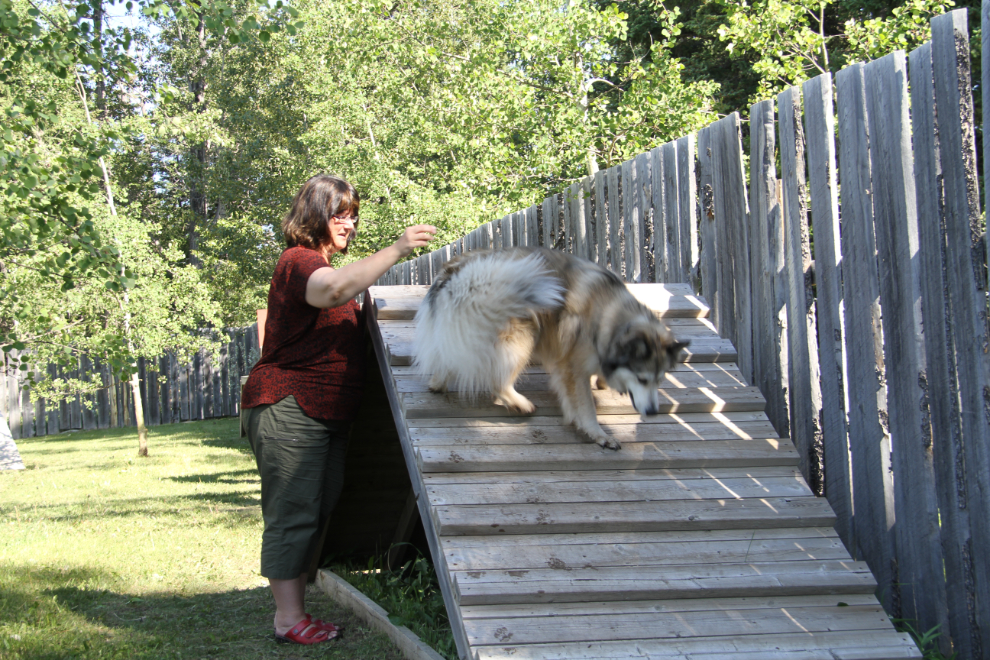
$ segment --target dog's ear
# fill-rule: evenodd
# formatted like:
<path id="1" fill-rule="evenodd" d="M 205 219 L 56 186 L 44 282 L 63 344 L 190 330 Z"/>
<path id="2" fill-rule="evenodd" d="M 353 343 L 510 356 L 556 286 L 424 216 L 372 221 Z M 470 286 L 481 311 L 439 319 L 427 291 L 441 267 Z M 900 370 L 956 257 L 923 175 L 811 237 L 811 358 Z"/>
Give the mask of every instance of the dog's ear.
<path id="1" fill-rule="evenodd" d="M 647 339 L 645 335 L 638 335 L 628 344 L 628 353 L 631 360 L 637 360 L 637 361 L 650 359 L 655 353 L 654 347 Z"/>
<path id="2" fill-rule="evenodd" d="M 681 361 L 681 352 L 690 345 L 690 341 L 674 341 L 666 347 L 669 358 L 672 363 L 676 363 Z"/>

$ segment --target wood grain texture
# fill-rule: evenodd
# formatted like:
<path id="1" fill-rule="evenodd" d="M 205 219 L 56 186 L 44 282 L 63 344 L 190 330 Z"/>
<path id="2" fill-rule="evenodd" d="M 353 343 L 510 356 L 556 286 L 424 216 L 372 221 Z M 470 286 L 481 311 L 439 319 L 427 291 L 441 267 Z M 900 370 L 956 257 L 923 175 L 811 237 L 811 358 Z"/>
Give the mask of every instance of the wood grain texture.
<path id="1" fill-rule="evenodd" d="M 822 397 L 822 436 L 824 471 L 824 492 L 837 515 L 837 529 L 844 541 L 851 544 L 852 491 L 846 423 L 844 335 L 839 215 L 838 204 L 838 184 L 836 176 L 835 127 L 831 74 L 823 74 L 803 84 L 807 152 L 809 193 L 814 235 L 814 259 L 821 387 Z"/>
<path id="2" fill-rule="evenodd" d="M 788 288 L 788 386 L 791 435 L 802 457 L 802 471 L 816 488 L 820 488 L 821 398 L 817 338 L 817 321 L 815 313 L 809 228 L 807 214 L 807 193 L 805 163 L 805 146 L 800 89 L 793 87 L 778 95 L 781 167 L 783 198 L 782 203 Z"/>
<path id="3" fill-rule="evenodd" d="M 946 637 L 962 657 L 974 657 L 981 644 L 980 635 L 967 603 L 975 600 L 971 563 L 964 560 L 971 540 L 968 510 L 964 503 L 965 473 L 957 474 L 955 457 L 964 455 L 961 439 L 959 413 L 947 340 L 951 312 L 945 292 L 946 280 L 943 246 L 945 241 L 941 204 L 939 148 L 934 112 L 934 86 L 930 42 L 910 53 L 909 62 L 919 237 L 919 264 L 922 287 L 922 307 L 926 361 L 924 379 L 927 386 L 936 492 L 941 519 L 941 539 L 945 564 L 945 582 L 957 588 L 946 589 L 948 616 L 948 633 Z"/>
<path id="4" fill-rule="evenodd" d="M 643 240 L 642 209 L 639 205 L 640 199 L 636 188 L 641 184 L 640 178 L 642 174 L 637 167 L 636 160 L 629 160 L 621 164 L 622 206 L 624 261 L 625 266 L 624 279 L 629 282 L 642 282 L 642 244 Z"/>
<path id="5" fill-rule="evenodd" d="M 951 298 L 950 335 L 956 370 L 966 474 L 966 504 L 969 511 L 973 547 L 990 547 L 990 419 L 987 413 L 990 396 L 990 329 L 986 304 L 987 285 L 985 244 L 981 239 L 981 231 L 972 92 L 968 54 L 968 26 L 966 10 L 957 10 L 932 19 L 932 54 L 943 187 L 946 236 L 946 272 Z M 972 557 L 977 602 L 990 603 L 990 559 L 984 554 Z M 982 634 L 981 649 L 984 658 L 990 657 L 990 608 L 979 608 L 976 617 Z"/>
<path id="6" fill-rule="evenodd" d="M 721 308 L 718 324 L 720 334 L 733 342 L 739 354 L 739 366 L 745 377 L 752 383 L 752 290 L 749 263 L 749 235 L 747 217 L 749 212 L 742 156 L 739 113 L 733 113 L 714 124 L 713 145 L 716 221 L 719 228 L 719 244 L 733 247 L 718 251 L 720 304 Z"/>
<path id="7" fill-rule="evenodd" d="M 751 270 L 753 274 L 753 384 L 759 387 L 767 400 L 767 415 L 781 436 L 789 435 L 789 415 L 787 398 L 789 370 L 787 365 L 786 302 L 786 291 L 781 290 L 785 272 L 783 227 L 776 173 L 776 139 L 774 101 L 768 100 L 752 106 L 750 111 L 751 219 Z"/>
<path id="8" fill-rule="evenodd" d="M 712 320 L 719 328 L 718 309 L 717 301 L 719 297 L 716 256 L 717 248 L 714 202 L 714 170 L 712 162 L 711 137 L 711 126 L 698 131 L 699 190 L 699 206 L 700 210 L 699 227 L 700 242 L 699 269 L 701 280 L 701 294 L 712 307 Z"/>
<path id="9" fill-rule="evenodd" d="M 918 259 L 918 223 L 911 138 L 906 55 L 900 50 L 865 66 L 871 139 L 870 152 L 873 174 L 874 221 L 877 246 L 889 413 L 889 429 L 897 448 L 892 455 L 894 473 L 898 578 L 901 614 L 928 628 L 948 625 L 944 591 L 944 574 L 933 466 L 924 368 L 920 270 Z"/>
<path id="10" fill-rule="evenodd" d="M 660 147 L 663 161 L 663 193 L 664 213 L 667 229 L 663 246 L 666 266 L 665 271 L 665 282 L 688 282 L 687 273 L 682 257 L 681 244 L 688 239 L 681 236 L 680 217 L 680 202 L 678 189 L 677 147 L 676 142 L 668 142 Z"/>
<path id="11" fill-rule="evenodd" d="M 677 158 L 679 210 L 679 232 L 682 237 L 680 244 L 682 263 L 688 276 L 687 282 L 691 283 L 693 291 L 700 293 L 699 249 L 697 192 L 695 134 L 690 134 L 677 140 Z"/>
<path id="12" fill-rule="evenodd" d="M 890 461 L 890 436 L 880 422 L 880 410 L 886 415 L 885 389 L 882 384 L 884 370 L 879 312 L 879 289 L 873 223 L 872 187 L 867 130 L 866 92 L 863 65 L 855 64 L 838 72 L 836 77 L 840 154 L 840 167 L 843 173 L 841 196 L 843 216 L 841 249 L 844 281 L 851 284 L 844 289 L 845 342 L 848 368 L 849 438 L 852 463 L 855 542 L 877 577 L 881 589 L 893 594 L 896 588 L 891 568 L 894 555 L 892 531 L 894 520 L 893 490 Z"/>
<path id="13" fill-rule="evenodd" d="M 606 172 L 608 205 L 609 267 L 616 274 L 622 277 L 625 271 L 624 267 L 623 244 L 624 231 L 622 209 L 621 204 L 622 196 L 620 192 L 621 164 L 609 168 Z"/>

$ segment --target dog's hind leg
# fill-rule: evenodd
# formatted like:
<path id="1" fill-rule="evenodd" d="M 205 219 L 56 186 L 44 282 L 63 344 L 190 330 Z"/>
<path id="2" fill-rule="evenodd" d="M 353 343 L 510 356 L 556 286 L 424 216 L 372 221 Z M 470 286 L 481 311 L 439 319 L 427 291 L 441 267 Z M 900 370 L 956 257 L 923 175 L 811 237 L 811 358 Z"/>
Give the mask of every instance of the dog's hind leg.
<path id="1" fill-rule="evenodd" d="M 559 363 L 552 366 L 547 365 L 551 378 L 551 385 L 557 395 L 562 407 L 565 423 L 573 423 L 578 430 L 604 448 L 618 450 L 622 446 L 604 431 L 598 422 L 594 400 L 592 394 L 590 376 L 576 374 L 567 366 Z"/>
<path id="2" fill-rule="evenodd" d="M 428 385 L 429 390 L 434 393 L 446 393 L 448 390 L 448 385 L 449 379 L 447 375 L 443 373 L 435 373 L 431 375 Z"/>
<path id="3" fill-rule="evenodd" d="M 497 402 L 516 412 L 530 415 L 537 408 L 530 400 L 518 392 L 514 386 L 519 376 L 526 367 L 536 342 L 535 329 L 533 323 L 521 320 L 513 320 L 508 330 L 500 336 L 496 365 L 492 375 L 492 390 Z"/>

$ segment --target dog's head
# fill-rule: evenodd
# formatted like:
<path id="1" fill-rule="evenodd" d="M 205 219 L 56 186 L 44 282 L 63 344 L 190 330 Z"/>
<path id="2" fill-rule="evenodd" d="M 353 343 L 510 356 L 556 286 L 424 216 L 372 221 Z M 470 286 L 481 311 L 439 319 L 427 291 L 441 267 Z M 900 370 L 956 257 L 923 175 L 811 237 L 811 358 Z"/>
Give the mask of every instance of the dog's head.
<path id="1" fill-rule="evenodd" d="M 614 335 L 608 345 L 601 369 L 609 387 L 621 393 L 628 393 L 636 410 L 642 415 L 656 415 L 659 410 L 659 385 L 664 376 L 681 358 L 681 351 L 690 343 L 676 341 L 668 330 L 652 318 L 642 318 L 625 323 Z"/>

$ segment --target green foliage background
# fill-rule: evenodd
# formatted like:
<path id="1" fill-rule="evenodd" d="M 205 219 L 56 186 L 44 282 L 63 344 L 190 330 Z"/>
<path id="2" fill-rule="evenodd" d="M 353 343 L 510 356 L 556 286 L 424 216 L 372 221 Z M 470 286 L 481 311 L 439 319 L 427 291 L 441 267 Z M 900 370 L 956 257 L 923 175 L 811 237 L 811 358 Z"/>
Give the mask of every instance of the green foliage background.
<path id="1" fill-rule="evenodd" d="M 326 171 L 353 181 L 363 198 L 359 238 L 347 259 L 354 260 L 389 245 L 412 221 L 436 224 L 439 245 L 508 212 L 532 205 L 583 176 L 706 125 L 729 111 L 748 115 L 749 104 L 819 73 L 916 45 L 928 38 L 928 19 L 952 6 L 951 0 L 747 0 L 689 0 L 676 5 L 655 0 L 297 0 L 133 1 L 0 0 L 0 345 L 8 352 L 30 347 L 36 360 L 74 360 L 83 352 L 105 359 L 126 377 L 138 356 L 199 348 L 205 341 L 191 329 L 247 324 L 266 303 L 268 279 L 283 245 L 278 227 L 292 197 L 308 176 Z M 971 8 L 973 44 L 979 44 L 979 11 Z M 49 393 L 71 393 L 78 384 L 47 384 Z"/>

